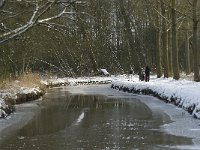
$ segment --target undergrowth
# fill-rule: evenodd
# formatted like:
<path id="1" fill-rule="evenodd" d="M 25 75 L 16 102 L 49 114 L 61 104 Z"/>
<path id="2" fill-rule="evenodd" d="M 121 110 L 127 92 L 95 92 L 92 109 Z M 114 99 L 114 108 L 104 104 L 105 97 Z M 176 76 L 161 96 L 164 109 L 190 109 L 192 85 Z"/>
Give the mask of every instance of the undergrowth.
<path id="1" fill-rule="evenodd" d="M 12 78 L 1 80 L 0 83 L 0 89 L 3 90 L 11 89 L 16 88 L 23 87 L 34 88 L 38 88 L 38 86 L 41 90 L 45 90 L 46 86 L 41 84 L 41 80 L 39 74 L 35 73 L 28 72 L 26 73 L 25 73 L 17 77 L 10 79 Z"/>

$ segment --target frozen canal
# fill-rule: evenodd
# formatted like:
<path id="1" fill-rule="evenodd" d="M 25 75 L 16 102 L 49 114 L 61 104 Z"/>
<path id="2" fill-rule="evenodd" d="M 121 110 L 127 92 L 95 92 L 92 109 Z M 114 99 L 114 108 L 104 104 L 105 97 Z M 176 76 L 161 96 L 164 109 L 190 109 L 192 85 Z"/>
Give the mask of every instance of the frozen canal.
<path id="1" fill-rule="evenodd" d="M 10 131 L 8 127 L 7 135 L 1 132 L 0 141 L 0 150 L 49 150 L 96 149 L 163 149 L 197 149 L 198 146 L 193 145 L 192 137 L 183 137 L 174 126 L 167 124 L 172 122 L 163 109 L 167 110 L 169 108 L 163 108 L 167 105 L 158 100 L 150 100 L 150 97 L 140 96 L 120 92 L 112 89 L 107 85 L 94 85 L 90 86 L 78 86 L 64 87 L 49 89 L 43 100 L 38 102 L 39 107 L 34 117 L 19 127 Z M 177 131 L 177 136 L 170 134 L 170 132 L 174 132 Z M 175 110 L 182 114 L 182 110 Z M 175 107 L 169 109 L 175 109 Z M 20 115 L 16 113 L 15 115 Z"/>

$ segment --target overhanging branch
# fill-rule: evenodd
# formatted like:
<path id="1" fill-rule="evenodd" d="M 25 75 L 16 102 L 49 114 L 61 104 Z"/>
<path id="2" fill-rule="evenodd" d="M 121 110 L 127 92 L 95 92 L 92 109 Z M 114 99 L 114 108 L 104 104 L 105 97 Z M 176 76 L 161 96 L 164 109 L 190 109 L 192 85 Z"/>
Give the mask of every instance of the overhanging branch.
<path id="1" fill-rule="evenodd" d="M 54 20 L 61 17 L 66 14 L 69 14 L 69 12 L 66 12 L 67 7 L 71 6 L 70 5 L 70 3 L 67 5 L 66 3 L 64 8 L 59 14 L 49 17 L 40 19 L 45 13 L 53 7 L 53 4 L 58 4 L 58 2 L 61 2 L 62 4 L 62 1 L 54 0 L 51 1 L 49 1 L 45 4 L 41 6 L 39 6 L 39 2 L 37 0 L 35 3 L 35 11 L 34 9 L 33 13 L 27 23 L 23 25 L 22 26 L 12 30 L 10 30 L 6 32 L 6 29 L 5 32 L 2 34 L 0 34 L 0 44 L 1 44 L 7 41 L 16 37 L 25 32 L 34 26 L 38 24 L 44 23 L 48 23 L 48 21 Z"/>

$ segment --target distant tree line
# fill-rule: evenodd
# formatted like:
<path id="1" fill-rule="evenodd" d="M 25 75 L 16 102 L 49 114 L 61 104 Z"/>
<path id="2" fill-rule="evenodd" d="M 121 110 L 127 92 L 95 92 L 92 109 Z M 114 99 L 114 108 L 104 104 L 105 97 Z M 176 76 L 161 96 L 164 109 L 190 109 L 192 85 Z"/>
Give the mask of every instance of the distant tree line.
<path id="1" fill-rule="evenodd" d="M 181 71 L 187 74 L 194 72 L 194 81 L 200 81 L 200 43 L 199 25 L 200 13 L 200 2 L 197 0 L 15 0 L 0 0 L 0 76 L 4 78 L 11 76 L 19 75 L 29 70 L 43 73 L 48 72 L 53 72 L 67 76 L 74 76 L 93 75 L 97 74 L 100 68 L 105 68 L 112 73 L 128 73 L 132 68 L 136 74 L 138 72 L 148 64 L 151 68 L 152 72 L 156 73 L 158 77 L 172 77 L 179 80 Z"/>

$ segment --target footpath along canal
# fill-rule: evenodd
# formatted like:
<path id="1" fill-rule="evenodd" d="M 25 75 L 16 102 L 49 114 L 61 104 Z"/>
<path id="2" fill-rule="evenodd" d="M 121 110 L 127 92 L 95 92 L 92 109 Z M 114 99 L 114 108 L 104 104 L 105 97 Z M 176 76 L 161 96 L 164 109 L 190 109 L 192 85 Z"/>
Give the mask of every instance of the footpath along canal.
<path id="1" fill-rule="evenodd" d="M 162 110 L 162 106 L 166 107 L 166 104 L 156 99 L 149 96 L 142 96 L 121 92 L 110 88 L 110 85 L 86 85 L 82 86 L 72 86 L 52 88 L 48 90 L 42 101 L 41 100 L 29 103 L 20 107 L 15 114 L 11 115 L 12 117 L 21 113 L 27 115 L 25 120 L 21 123 L 16 124 L 12 130 L 9 128 L 0 134 L 0 149 L 5 150 L 14 150 L 18 149 L 23 150 L 33 150 L 37 149 L 44 150 L 89 149 L 170 149 L 185 149 L 194 148 L 192 139 L 193 138 L 173 135 L 166 131 L 163 126 L 172 122 L 167 114 Z M 175 106 L 169 106 L 172 107 L 181 114 L 181 110 L 175 109 Z M 27 109 L 27 107 L 33 107 L 33 106 L 38 108 L 31 109 Z M 32 110 L 35 114 L 27 112 Z M 22 113 L 25 108 L 27 113 Z M 148 99 L 154 99 L 153 101 Z"/>

